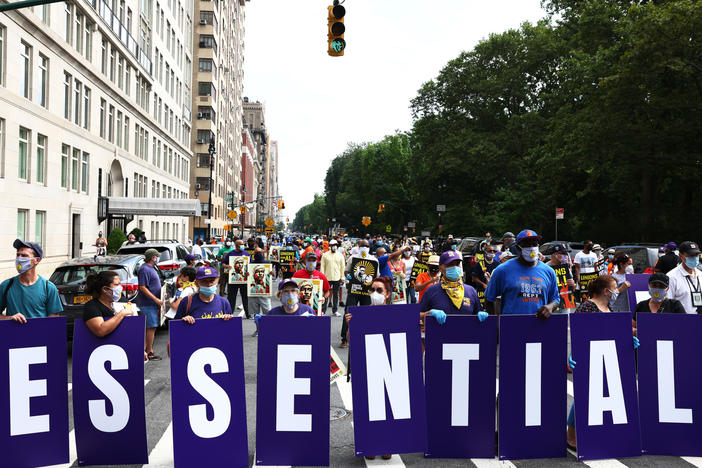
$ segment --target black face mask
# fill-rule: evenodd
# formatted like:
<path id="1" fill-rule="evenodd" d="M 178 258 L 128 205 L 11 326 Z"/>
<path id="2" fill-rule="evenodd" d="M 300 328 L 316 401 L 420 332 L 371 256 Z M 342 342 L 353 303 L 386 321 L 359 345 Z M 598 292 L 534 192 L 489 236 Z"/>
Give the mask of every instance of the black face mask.
<path id="1" fill-rule="evenodd" d="M 429 271 L 431 274 L 435 274 L 439 272 L 439 268 L 430 268 Z"/>

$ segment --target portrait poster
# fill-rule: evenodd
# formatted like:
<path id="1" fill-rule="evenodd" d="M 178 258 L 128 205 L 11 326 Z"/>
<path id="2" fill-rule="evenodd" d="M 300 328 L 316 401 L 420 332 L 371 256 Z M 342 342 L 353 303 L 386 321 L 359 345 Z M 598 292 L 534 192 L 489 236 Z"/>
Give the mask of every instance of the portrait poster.
<path id="1" fill-rule="evenodd" d="M 297 282 L 300 292 L 300 304 L 304 304 L 310 306 L 314 311 L 316 315 L 322 315 L 323 282 L 321 279 L 299 278 L 292 278 Z"/>
<path id="2" fill-rule="evenodd" d="M 393 272 L 393 280 L 394 278 L 392 295 L 391 299 L 393 304 L 406 303 L 406 284 L 404 274 L 400 272 Z"/>
<path id="3" fill-rule="evenodd" d="M 370 286 L 374 278 L 378 276 L 378 263 L 376 259 L 369 257 L 365 258 L 353 257 L 351 267 L 351 276 L 349 294 L 370 296 Z"/>
<path id="4" fill-rule="evenodd" d="M 272 275 L 272 264 L 268 263 L 249 263 L 247 267 L 248 268 L 247 283 L 248 297 L 271 297 L 273 280 Z"/>
<path id="5" fill-rule="evenodd" d="M 280 253 L 281 247 L 279 246 L 271 246 L 270 248 L 269 257 L 270 261 L 276 263 L 280 261 Z"/>
<path id="6" fill-rule="evenodd" d="M 242 256 L 230 256 L 229 260 L 232 267 L 229 271 L 229 284 L 247 284 L 247 266 L 251 258 L 243 254 Z"/>

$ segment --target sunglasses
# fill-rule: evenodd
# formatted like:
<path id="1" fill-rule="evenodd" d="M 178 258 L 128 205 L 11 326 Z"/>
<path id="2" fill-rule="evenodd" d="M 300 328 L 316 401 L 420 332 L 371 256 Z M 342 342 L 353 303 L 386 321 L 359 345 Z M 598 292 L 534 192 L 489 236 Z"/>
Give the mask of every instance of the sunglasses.
<path id="1" fill-rule="evenodd" d="M 376 292 L 381 294 L 385 294 L 385 292 L 384 288 L 371 288 L 371 292 Z"/>

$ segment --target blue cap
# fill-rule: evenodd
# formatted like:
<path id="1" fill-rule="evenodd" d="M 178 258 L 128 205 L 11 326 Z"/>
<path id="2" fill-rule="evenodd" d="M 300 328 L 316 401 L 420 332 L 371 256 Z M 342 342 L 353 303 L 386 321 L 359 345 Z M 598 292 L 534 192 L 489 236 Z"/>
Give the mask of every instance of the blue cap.
<path id="1" fill-rule="evenodd" d="M 295 288 L 298 288 L 297 282 L 296 282 L 292 279 L 288 278 L 281 281 L 278 285 L 278 291 L 283 291 L 284 287 L 291 284 L 295 286 Z"/>
<path id="2" fill-rule="evenodd" d="M 13 243 L 13 247 L 17 250 L 24 248 L 28 248 L 33 249 L 37 257 L 43 258 L 43 250 L 39 244 L 34 242 L 29 242 L 23 241 L 17 238 Z"/>
<path id="3" fill-rule="evenodd" d="M 448 264 L 456 260 L 462 261 L 462 254 L 457 251 L 453 250 L 449 250 L 445 252 L 440 256 L 439 264 L 444 265 Z"/>
<path id="4" fill-rule="evenodd" d="M 529 229 L 525 229 L 518 234 L 516 238 L 516 243 L 518 244 L 521 240 L 531 238 L 536 238 L 540 240 L 543 238 L 534 231 Z"/>

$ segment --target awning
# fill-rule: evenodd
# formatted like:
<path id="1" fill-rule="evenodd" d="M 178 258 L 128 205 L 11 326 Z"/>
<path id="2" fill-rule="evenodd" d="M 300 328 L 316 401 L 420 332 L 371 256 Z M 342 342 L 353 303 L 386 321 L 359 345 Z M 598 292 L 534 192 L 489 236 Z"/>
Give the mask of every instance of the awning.
<path id="1" fill-rule="evenodd" d="M 175 216 L 201 216 L 201 202 L 197 199 L 156 199 L 116 197 L 109 197 L 107 205 L 107 214 L 115 216 L 128 215 L 152 215 Z"/>

